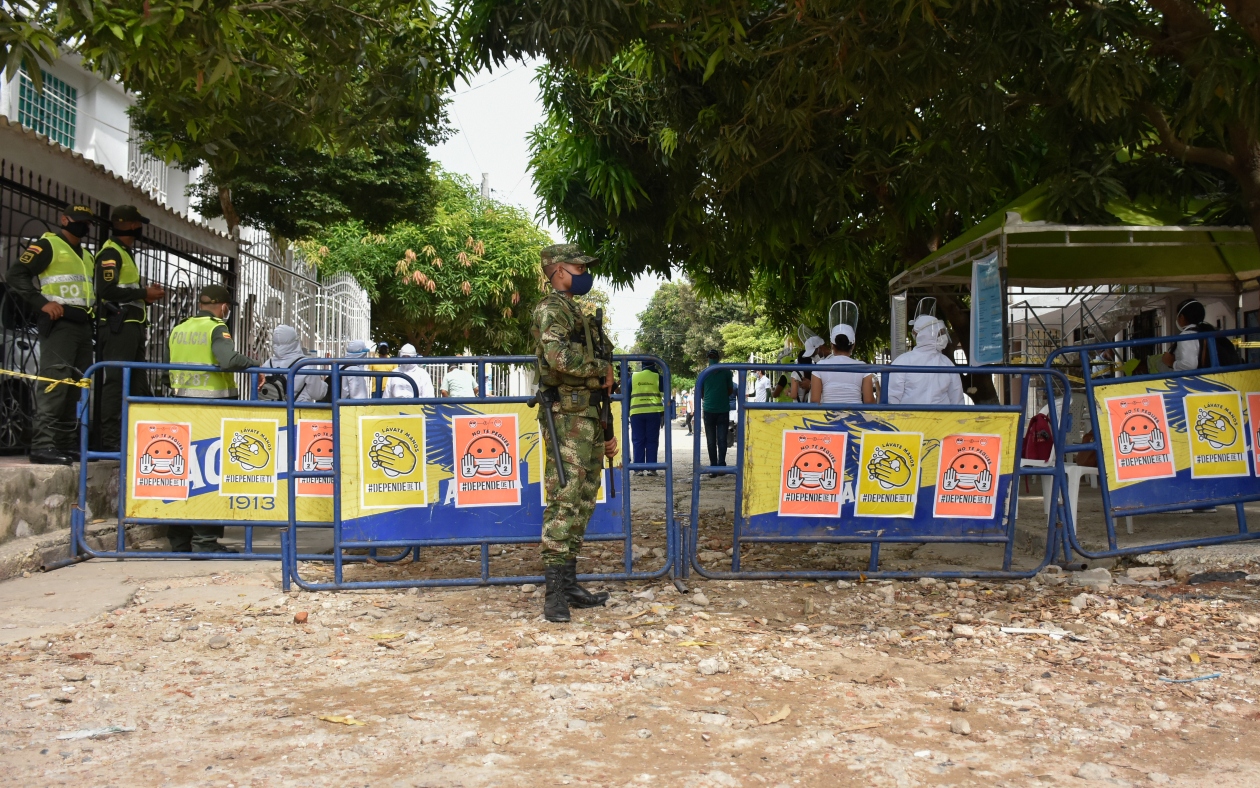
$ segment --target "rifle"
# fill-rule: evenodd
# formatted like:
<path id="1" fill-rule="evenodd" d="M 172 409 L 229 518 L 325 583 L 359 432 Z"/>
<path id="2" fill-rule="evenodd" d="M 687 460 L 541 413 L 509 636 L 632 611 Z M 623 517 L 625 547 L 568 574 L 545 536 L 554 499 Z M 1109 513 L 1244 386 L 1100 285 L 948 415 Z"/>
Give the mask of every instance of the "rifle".
<path id="1" fill-rule="evenodd" d="M 552 458 L 556 468 L 559 486 L 562 488 L 567 486 L 567 481 L 561 458 L 551 405 L 556 401 L 556 393 L 554 389 L 543 388 L 541 384 L 541 364 L 538 368 L 539 383 L 534 396 L 528 400 L 527 405 L 532 408 L 536 406 L 540 406 L 540 418 L 545 424 L 550 442 Z"/>
<path id="2" fill-rule="evenodd" d="M 598 395 L 598 403 L 597 408 L 605 442 L 612 440 L 615 436 L 614 426 L 612 422 L 612 406 L 611 393 L 608 389 L 600 388 Z M 608 340 L 603 327 L 603 309 L 596 309 L 595 319 L 598 343 L 599 347 L 597 353 L 598 357 L 612 364 L 613 349 L 611 344 Z M 610 498 L 616 498 L 615 473 L 610 472 L 609 477 Z M 607 466 L 611 472 L 615 469 L 612 458 L 608 457 Z"/>

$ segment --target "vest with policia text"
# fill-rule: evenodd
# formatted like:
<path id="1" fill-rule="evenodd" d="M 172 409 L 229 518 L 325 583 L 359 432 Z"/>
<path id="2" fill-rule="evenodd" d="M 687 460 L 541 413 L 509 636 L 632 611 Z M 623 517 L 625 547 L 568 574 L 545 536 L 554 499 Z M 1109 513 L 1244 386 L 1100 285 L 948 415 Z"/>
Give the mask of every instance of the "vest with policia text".
<path id="1" fill-rule="evenodd" d="M 660 375 L 653 370 L 642 370 L 632 375 L 631 402 L 630 415 L 653 413 L 659 413 L 664 411 L 663 403 L 660 388 Z"/>
<path id="2" fill-rule="evenodd" d="M 169 374 L 174 396 L 179 397 L 214 398 L 234 398 L 238 393 L 233 373 L 218 371 L 212 347 L 213 332 L 217 327 L 226 325 L 222 320 L 208 315 L 198 315 L 184 321 L 173 329 L 168 340 L 170 364 L 195 364 L 216 367 L 216 371 L 171 370 Z"/>
<path id="3" fill-rule="evenodd" d="M 592 363 L 596 357 L 595 343 L 589 323 L 579 307 L 563 295 L 552 293 L 545 298 L 540 306 L 547 309 L 563 310 L 569 313 L 575 324 L 568 338 L 571 350 L 582 355 L 586 363 Z M 559 386 L 597 390 L 603 387 L 604 377 L 583 378 L 550 367 L 540 344 L 536 351 L 540 376 L 540 385 L 545 388 L 553 388 Z"/>
<path id="4" fill-rule="evenodd" d="M 40 237 L 50 242 L 52 250 L 52 262 L 38 277 L 41 294 L 49 301 L 63 305 L 81 308 L 91 315 L 93 311 L 94 296 L 93 291 L 93 255 L 85 250 L 79 255 L 61 235 L 49 232 Z"/>
<path id="5" fill-rule="evenodd" d="M 108 249 L 116 249 L 121 261 L 118 273 L 118 286 L 126 288 L 139 288 L 141 279 L 139 271 L 130 252 L 124 247 L 113 239 L 109 239 L 102 246 L 101 251 Z M 129 317 L 124 322 L 147 324 L 147 302 L 143 299 L 120 303 L 120 306 L 130 306 L 138 309 L 141 314 L 141 318 Z"/>

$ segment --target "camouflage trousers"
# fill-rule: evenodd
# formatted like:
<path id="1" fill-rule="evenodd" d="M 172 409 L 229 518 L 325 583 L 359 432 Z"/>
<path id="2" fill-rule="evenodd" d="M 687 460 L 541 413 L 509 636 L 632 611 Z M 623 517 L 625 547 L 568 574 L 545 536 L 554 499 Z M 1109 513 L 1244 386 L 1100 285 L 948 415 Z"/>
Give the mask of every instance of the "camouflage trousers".
<path id="1" fill-rule="evenodd" d="M 564 414 L 552 411 L 567 483 L 565 487 L 560 487 L 546 426 L 542 430 L 546 454 L 545 479 L 547 504 L 543 516 L 541 555 L 545 566 L 559 565 L 578 557 L 589 521 L 594 510 L 600 485 L 604 454 L 603 434 L 598 419 L 585 415 Z"/>

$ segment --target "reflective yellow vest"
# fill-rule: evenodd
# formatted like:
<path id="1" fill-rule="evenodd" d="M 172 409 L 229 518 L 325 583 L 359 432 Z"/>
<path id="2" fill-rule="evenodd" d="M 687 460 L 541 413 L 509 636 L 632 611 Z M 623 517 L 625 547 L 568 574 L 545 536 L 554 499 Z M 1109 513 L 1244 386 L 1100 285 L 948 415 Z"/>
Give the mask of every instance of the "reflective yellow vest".
<path id="1" fill-rule="evenodd" d="M 119 268 L 117 284 L 121 287 L 130 288 L 136 288 L 140 286 L 140 274 L 132 256 L 127 249 L 112 239 L 108 239 L 101 247 L 102 252 L 106 249 L 114 249 L 119 252 L 121 263 Z M 125 322 L 147 324 L 147 303 L 143 298 L 121 304 L 138 308 L 143 316 L 141 319 L 129 318 Z"/>
<path id="2" fill-rule="evenodd" d="M 642 370 L 632 375 L 631 400 L 630 415 L 664 412 L 660 385 L 661 379 L 659 374 L 651 370 Z"/>
<path id="3" fill-rule="evenodd" d="M 198 315 L 184 321 L 172 330 L 168 341 L 170 364 L 197 364 L 218 367 L 212 348 L 213 331 L 216 327 L 226 325 L 222 320 L 208 315 Z M 214 398 L 232 398 L 238 395 L 235 377 L 232 373 L 217 371 L 171 370 L 169 374 L 175 397 Z"/>
<path id="4" fill-rule="evenodd" d="M 93 288 L 93 255 L 84 249 L 79 255 L 60 234 L 49 232 L 40 237 L 51 242 L 53 256 L 50 264 L 38 277 L 41 294 L 49 301 L 86 310 L 89 315 L 93 314 L 94 297 Z"/>

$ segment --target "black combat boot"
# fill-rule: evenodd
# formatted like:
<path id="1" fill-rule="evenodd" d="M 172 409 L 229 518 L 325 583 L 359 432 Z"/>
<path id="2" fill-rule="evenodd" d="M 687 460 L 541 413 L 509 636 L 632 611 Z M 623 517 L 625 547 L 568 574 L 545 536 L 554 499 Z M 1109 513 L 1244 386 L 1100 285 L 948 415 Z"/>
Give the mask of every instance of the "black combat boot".
<path id="1" fill-rule="evenodd" d="M 558 623 L 566 623 L 570 621 L 570 615 L 568 603 L 566 598 L 567 582 L 567 574 L 565 565 L 547 565 L 545 569 L 545 583 L 546 593 L 544 607 L 544 616 L 547 621 Z"/>
<path id="2" fill-rule="evenodd" d="M 569 606 L 580 609 L 604 606 L 610 595 L 606 592 L 591 593 L 577 584 L 577 559 L 571 559 L 564 565 L 566 585 L 566 595 Z"/>

